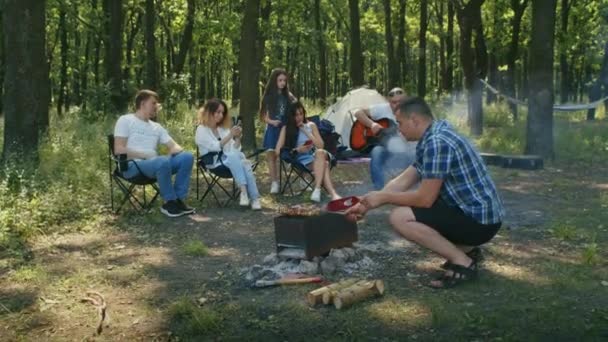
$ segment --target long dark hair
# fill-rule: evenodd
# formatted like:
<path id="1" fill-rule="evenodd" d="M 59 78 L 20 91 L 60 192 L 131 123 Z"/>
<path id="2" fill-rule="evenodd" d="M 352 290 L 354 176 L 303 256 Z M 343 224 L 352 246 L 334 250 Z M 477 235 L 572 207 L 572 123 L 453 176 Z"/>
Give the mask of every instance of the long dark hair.
<path id="1" fill-rule="evenodd" d="M 286 130 L 285 141 L 285 145 L 288 149 L 292 149 L 296 147 L 298 137 L 299 133 L 299 129 L 296 123 L 295 117 L 298 111 L 301 110 L 303 114 L 303 122 L 307 123 L 306 113 L 306 109 L 300 101 L 292 102 L 288 107 L 287 116 Z"/>
<path id="2" fill-rule="evenodd" d="M 289 76 L 286 70 L 282 68 L 276 68 L 272 70 L 269 80 L 266 85 L 262 99 L 260 110 L 260 119 L 263 121 L 267 111 L 275 109 L 277 104 L 279 94 L 279 90 L 277 86 L 277 80 L 279 76 L 284 75 L 288 78 L 287 79 L 286 86 L 280 90 L 280 94 L 286 97 L 291 101 L 291 94 L 289 90 Z"/>

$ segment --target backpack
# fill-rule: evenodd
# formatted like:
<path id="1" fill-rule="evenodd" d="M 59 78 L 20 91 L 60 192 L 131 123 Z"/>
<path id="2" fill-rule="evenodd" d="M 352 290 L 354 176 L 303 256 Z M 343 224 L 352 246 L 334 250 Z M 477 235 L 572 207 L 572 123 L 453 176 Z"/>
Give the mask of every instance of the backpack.
<path id="1" fill-rule="evenodd" d="M 330 121 L 325 119 L 321 119 L 318 114 L 307 118 L 317 125 L 319 132 L 324 143 L 324 149 L 329 152 L 335 156 L 338 152 L 339 147 L 340 143 L 341 135 L 336 132 L 334 124 Z"/>

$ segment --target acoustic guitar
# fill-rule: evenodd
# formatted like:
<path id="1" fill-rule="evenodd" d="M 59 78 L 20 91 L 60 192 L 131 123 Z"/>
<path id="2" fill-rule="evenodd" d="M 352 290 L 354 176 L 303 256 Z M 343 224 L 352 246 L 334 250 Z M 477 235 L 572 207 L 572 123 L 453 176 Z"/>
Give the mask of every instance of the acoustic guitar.
<path id="1" fill-rule="evenodd" d="M 382 137 L 392 134 L 396 130 L 394 123 L 388 119 L 385 118 L 377 120 L 372 120 L 384 128 L 376 134 L 374 134 L 371 128 L 367 127 L 361 122 L 357 120 L 353 124 L 350 137 L 350 148 L 356 151 L 362 151 L 372 146 L 379 144 Z"/>

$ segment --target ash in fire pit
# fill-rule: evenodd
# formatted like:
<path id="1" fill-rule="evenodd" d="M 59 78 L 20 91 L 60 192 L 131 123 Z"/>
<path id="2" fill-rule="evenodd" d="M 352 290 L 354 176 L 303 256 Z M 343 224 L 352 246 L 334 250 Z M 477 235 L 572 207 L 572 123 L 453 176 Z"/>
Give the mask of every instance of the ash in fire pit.
<path id="1" fill-rule="evenodd" d="M 254 282 L 258 280 L 273 280 L 281 278 L 289 274 L 298 273 L 312 275 L 322 274 L 326 276 L 333 275 L 351 275 L 355 273 L 359 276 L 364 277 L 371 277 L 376 264 L 369 256 L 358 250 L 353 248 L 341 248 L 339 249 L 332 249 L 328 256 L 324 257 L 314 257 L 310 261 L 305 259 L 284 257 L 275 253 L 266 256 L 263 261 L 262 265 L 257 264 L 242 270 L 242 273 L 248 282 Z"/>

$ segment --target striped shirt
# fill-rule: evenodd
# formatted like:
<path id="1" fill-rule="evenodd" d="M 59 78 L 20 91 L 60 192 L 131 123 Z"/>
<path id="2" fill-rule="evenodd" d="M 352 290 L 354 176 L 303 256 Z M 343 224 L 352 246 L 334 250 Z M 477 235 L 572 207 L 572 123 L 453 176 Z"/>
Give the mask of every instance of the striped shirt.
<path id="1" fill-rule="evenodd" d="M 467 215 L 481 224 L 486 225 L 502 222 L 504 215 L 504 208 L 495 186 L 479 154 L 467 139 L 461 136 L 444 120 L 433 122 L 423 135 L 416 148 L 416 159 L 414 166 L 422 179 L 442 179 L 444 182 L 440 190 L 439 196 L 448 206 L 459 207 Z"/>

